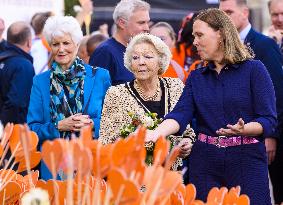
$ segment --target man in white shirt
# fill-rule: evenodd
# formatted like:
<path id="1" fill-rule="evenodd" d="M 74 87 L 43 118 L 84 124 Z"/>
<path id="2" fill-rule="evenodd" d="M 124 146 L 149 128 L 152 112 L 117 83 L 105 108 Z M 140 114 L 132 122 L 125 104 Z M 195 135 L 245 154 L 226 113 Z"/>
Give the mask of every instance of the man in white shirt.
<path id="1" fill-rule="evenodd" d="M 52 14 L 51 12 L 39 12 L 41 13 L 37 13 L 32 17 L 31 24 L 33 29 L 35 33 L 35 36 L 32 41 L 32 47 L 30 53 L 32 56 L 34 60 L 33 65 L 34 65 L 35 73 L 36 75 L 48 70 L 48 69 L 49 52 L 47 43 L 44 39 L 42 35 L 42 31 L 45 23 L 46 21 Z"/>

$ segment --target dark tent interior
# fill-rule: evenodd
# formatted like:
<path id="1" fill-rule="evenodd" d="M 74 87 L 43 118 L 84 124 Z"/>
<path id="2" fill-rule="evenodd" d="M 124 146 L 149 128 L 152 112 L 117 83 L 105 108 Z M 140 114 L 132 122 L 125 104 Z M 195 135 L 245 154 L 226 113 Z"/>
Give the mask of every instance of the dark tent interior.
<path id="1" fill-rule="evenodd" d="M 218 7 L 217 0 L 146 0 L 151 6 L 150 16 L 153 23 L 160 21 L 166 21 L 172 25 L 176 32 L 179 30 L 182 19 L 187 15 L 192 12 L 211 7 Z M 92 17 L 92 22 L 90 26 L 92 31 L 97 30 L 99 25 L 106 23 L 109 25 L 109 33 L 111 27 L 113 23 L 112 14 L 115 6 L 120 0 L 104 0 L 102 1 L 94 1 L 94 11 Z"/>

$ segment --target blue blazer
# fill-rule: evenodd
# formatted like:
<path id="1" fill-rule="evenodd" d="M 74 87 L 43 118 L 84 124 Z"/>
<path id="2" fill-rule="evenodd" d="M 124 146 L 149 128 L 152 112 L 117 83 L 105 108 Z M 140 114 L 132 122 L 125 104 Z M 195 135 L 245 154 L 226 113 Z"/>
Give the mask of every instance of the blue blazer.
<path id="1" fill-rule="evenodd" d="M 276 106 L 277 112 L 278 126 L 277 130 L 272 137 L 283 140 L 283 71 L 282 67 L 283 63 L 282 55 L 280 51 L 279 47 L 274 40 L 256 31 L 252 28 L 249 32 L 245 40 L 245 44 L 252 48 L 255 54 L 255 59 L 260 60 L 264 64 L 268 71 L 272 80 L 274 87 L 276 98 Z"/>
<path id="2" fill-rule="evenodd" d="M 59 137 L 59 132 L 58 130 L 51 121 L 50 112 L 50 70 L 45 72 L 34 77 L 33 82 L 28 113 L 27 120 L 29 126 L 31 130 L 36 132 L 39 138 L 41 145 L 44 140 L 51 140 Z M 94 122 L 95 132 L 95 138 L 98 138 L 99 132 L 101 113 L 105 94 L 110 85 L 110 76 L 107 70 L 101 68 L 97 68 L 93 69 L 89 65 L 85 65 L 86 69 L 86 75 L 84 83 L 84 99 L 85 105 L 82 106 L 84 111 L 86 104 L 91 96 L 88 108 L 85 113 L 89 115 Z"/>
<path id="3" fill-rule="evenodd" d="M 50 70 L 45 72 L 34 77 L 33 84 L 31 92 L 30 101 L 27 118 L 28 125 L 32 131 L 36 132 L 39 138 L 40 149 L 42 144 L 45 140 L 52 140 L 59 137 L 59 132 L 58 130 L 51 121 L 50 112 Z M 89 65 L 85 64 L 86 70 L 86 75 L 84 83 L 84 102 L 87 103 L 90 97 L 89 105 L 86 112 L 91 118 L 94 122 L 95 132 L 95 138 L 98 138 L 99 132 L 101 114 L 103 103 L 104 98 L 107 90 L 111 85 L 109 72 L 107 70 L 98 67 L 94 69 Z M 48 170 L 44 163 L 41 163 L 41 178 L 46 180 L 52 178 L 51 174 Z M 83 110 L 84 110 L 86 105 L 83 105 Z"/>

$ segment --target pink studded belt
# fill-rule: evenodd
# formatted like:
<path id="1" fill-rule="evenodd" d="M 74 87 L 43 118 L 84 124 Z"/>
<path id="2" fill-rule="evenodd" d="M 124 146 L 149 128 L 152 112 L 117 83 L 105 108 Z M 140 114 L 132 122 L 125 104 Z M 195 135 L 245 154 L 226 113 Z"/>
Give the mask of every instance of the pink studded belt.
<path id="1" fill-rule="evenodd" d="M 243 144 L 251 144 L 260 142 L 255 138 L 246 136 L 236 136 L 232 137 L 220 136 L 214 137 L 199 133 L 198 138 L 199 141 L 214 145 L 218 147 L 225 148 L 225 147 L 236 146 Z"/>

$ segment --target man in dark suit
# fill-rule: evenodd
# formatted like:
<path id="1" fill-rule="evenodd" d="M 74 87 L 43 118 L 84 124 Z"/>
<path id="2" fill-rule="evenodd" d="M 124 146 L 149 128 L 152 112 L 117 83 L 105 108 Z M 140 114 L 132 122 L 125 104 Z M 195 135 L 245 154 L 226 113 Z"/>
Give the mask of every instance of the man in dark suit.
<path id="1" fill-rule="evenodd" d="M 265 142 L 269 165 L 273 164 L 276 155 L 276 151 L 280 144 L 280 137 L 283 141 L 283 131 L 282 133 L 283 125 L 283 77 L 282 62 L 283 64 L 282 56 L 279 47 L 274 40 L 254 30 L 251 26 L 249 19 L 249 9 L 247 5 L 247 0 L 220 0 L 219 8 L 228 14 L 235 25 L 240 35 L 241 40 L 254 51 L 255 59 L 260 60 L 264 64 L 268 71 L 272 79 L 275 91 L 277 102 L 277 107 L 278 127 L 275 133 L 270 137 L 265 139 Z M 272 176 L 272 172 L 270 172 L 271 178 L 273 185 L 275 182 Z"/>
<path id="2" fill-rule="evenodd" d="M 268 31 L 268 35 L 275 40 L 280 47 L 281 49 L 282 54 L 283 52 L 283 43 L 282 45 L 283 37 L 283 0 L 269 0 L 268 5 L 270 15 L 272 24 L 269 28 Z"/>
<path id="3" fill-rule="evenodd" d="M 283 55 L 283 0 L 270 0 L 268 3 L 269 11 L 271 19 L 272 24 L 269 29 L 269 36 L 275 40 L 280 47 L 281 52 Z M 274 194 L 275 202 L 278 204 L 283 203 L 283 179 L 282 175 L 283 167 L 283 140 L 281 140 L 281 142 L 278 147 L 274 162 L 270 165 L 270 175 L 273 182 Z"/>

